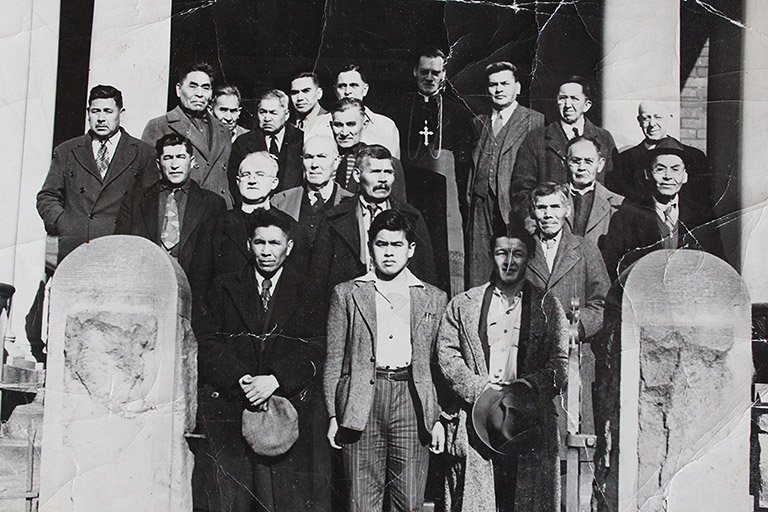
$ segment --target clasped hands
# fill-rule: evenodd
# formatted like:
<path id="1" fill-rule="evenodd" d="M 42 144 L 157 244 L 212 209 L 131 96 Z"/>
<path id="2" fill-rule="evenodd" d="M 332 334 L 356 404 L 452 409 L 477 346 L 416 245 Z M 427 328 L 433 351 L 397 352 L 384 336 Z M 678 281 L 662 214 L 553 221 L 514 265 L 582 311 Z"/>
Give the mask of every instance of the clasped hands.
<path id="1" fill-rule="evenodd" d="M 250 404 L 262 411 L 266 410 L 266 402 L 274 393 L 279 388 L 279 384 L 274 375 L 262 375 L 254 376 L 247 374 L 239 378 L 239 384 Z"/>

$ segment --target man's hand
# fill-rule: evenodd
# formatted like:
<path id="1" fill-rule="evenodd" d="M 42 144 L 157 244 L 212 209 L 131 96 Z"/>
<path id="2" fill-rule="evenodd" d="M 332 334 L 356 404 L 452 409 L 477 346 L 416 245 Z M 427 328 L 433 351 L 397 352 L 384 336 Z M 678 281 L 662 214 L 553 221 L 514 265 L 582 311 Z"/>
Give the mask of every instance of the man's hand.
<path id="1" fill-rule="evenodd" d="M 443 452 L 445 448 L 445 428 L 441 421 L 437 421 L 433 427 L 431 434 L 431 440 L 429 448 L 431 452 L 435 454 L 439 454 Z"/>
<path id="2" fill-rule="evenodd" d="M 337 449 L 341 449 L 341 446 L 337 444 L 335 439 L 338 428 L 338 424 L 336 418 L 332 417 L 329 422 L 329 426 L 328 430 L 327 435 L 328 440 L 332 448 Z"/>
<path id="3" fill-rule="evenodd" d="M 277 380 L 273 375 L 259 376 L 252 376 L 246 373 L 239 381 L 240 386 L 249 402 L 254 406 L 259 406 L 271 397 L 274 392 L 279 388 L 279 384 Z"/>

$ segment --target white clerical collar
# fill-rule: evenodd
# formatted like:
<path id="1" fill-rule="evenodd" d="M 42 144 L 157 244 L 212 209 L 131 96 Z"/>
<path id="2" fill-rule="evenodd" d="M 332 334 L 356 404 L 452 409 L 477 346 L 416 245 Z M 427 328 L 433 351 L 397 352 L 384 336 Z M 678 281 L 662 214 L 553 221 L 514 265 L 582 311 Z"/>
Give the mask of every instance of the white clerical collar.
<path id="1" fill-rule="evenodd" d="M 439 95 L 439 91 L 438 91 L 431 95 L 426 95 L 419 91 L 418 93 L 419 95 L 422 99 L 424 103 L 430 102 L 429 101 L 433 98 L 437 98 Z"/>
<path id="2" fill-rule="evenodd" d="M 588 193 L 595 190 L 596 186 L 594 181 L 590 185 L 582 189 L 578 189 L 572 186 L 574 185 L 570 184 L 569 183 L 570 190 L 572 194 L 577 195 L 583 196 Z"/>
<path id="3" fill-rule="evenodd" d="M 500 117 L 502 121 L 502 125 L 506 123 L 514 112 L 518 105 L 518 103 L 515 99 L 510 105 L 499 111 L 494 109 L 492 115 L 492 123 L 498 118 Z"/>
<path id="4" fill-rule="evenodd" d="M 262 208 L 266 210 L 270 210 L 270 202 L 268 198 L 261 203 L 254 204 L 250 204 L 243 202 L 241 206 L 241 210 L 248 215 L 257 209 Z"/>
<path id="5" fill-rule="evenodd" d="M 585 123 L 585 119 L 583 115 L 574 123 L 569 125 L 561 120 L 560 123 L 563 130 L 569 140 L 575 136 L 573 129 L 577 129 L 579 135 L 582 136 L 584 135 Z"/>

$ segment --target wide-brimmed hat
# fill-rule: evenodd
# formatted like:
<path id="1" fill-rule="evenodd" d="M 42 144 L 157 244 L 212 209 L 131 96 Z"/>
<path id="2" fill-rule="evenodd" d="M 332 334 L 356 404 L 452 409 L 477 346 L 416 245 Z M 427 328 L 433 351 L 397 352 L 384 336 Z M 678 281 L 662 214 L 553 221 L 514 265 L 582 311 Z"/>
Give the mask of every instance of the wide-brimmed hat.
<path id="1" fill-rule="evenodd" d="M 265 410 L 258 410 L 244 409 L 242 417 L 242 435 L 255 454 L 272 457 L 284 454 L 291 448 L 298 438 L 299 433 L 298 418 L 297 412 L 288 399 L 274 395 L 267 400 L 267 406 Z"/>
<path id="2" fill-rule="evenodd" d="M 516 380 L 499 388 L 490 386 L 482 392 L 473 406 L 472 415 L 473 426 L 481 441 L 489 448 L 498 454 L 511 454 L 529 450 L 538 438 L 540 426 L 536 403 L 537 393 L 526 380 Z"/>

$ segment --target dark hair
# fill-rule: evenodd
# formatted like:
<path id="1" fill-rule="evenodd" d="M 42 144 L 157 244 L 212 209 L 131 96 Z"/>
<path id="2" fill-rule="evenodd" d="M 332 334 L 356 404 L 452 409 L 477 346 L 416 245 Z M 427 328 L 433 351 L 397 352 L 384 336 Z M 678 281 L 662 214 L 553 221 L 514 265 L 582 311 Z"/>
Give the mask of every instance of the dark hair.
<path id="1" fill-rule="evenodd" d="M 275 208 L 258 208 L 246 216 L 246 224 L 248 231 L 249 239 L 253 238 L 256 228 L 275 226 L 282 230 L 288 239 L 293 239 L 293 231 L 295 224 L 294 219 L 287 214 Z"/>
<path id="2" fill-rule="evenodd" d="M 315 86 L 315 87 L 320 88 L 320 82 L 318 77 L 316 73 L 312 72 L 303 71 L 297 73 L 292 77 L 290 81 L 292 82 L 298 79 L 303 78 L 310 78 Z"/>
<path id="3" fill-rule="evenodd" d="M 534 256 L 536 248 L 536 241 L 532 235 L 527 231 L 522 223 L 518 221 L 513 221 L 503 229 L 496 230 L 491 237 L 490 242 L 490 250 L 492 254 L 494 251 L 497 239 L 504 237 L 521 240 L 526 247 L 530 259 Z"/>
<path id="4" fill-rule="evenodd" d="M 281 107 L 286 110 L 289 108 L 289 98 L 287 94 L 283 91 L 278 89 L 273 89 L 269 90 L 263 91 L 257 95 L 256 104 L 258 108 L 264 100 L 271 99 L 277 99 Z"/>
<path id="5" fill-rule="evenodd" d="M 569 140 L 566 146 L 566 155 L 571 147 L 577 143 L 585 141 L 591 142 L 594 146 L 598 154 L 601 158 L 605 158 L 604 157 L 602 145 L 595 136 L 587 135 L 579 135 Z"/>
<path id="6" fill-rule="evenodd" d="M 535 206 L 535 202 L 537 198 L 556 194 L 560 194 L 563 198 L 566 207 L 570 202 L 569 195 L 569 191 L 566 185 L 559 184 L 552 182 L 541 182 L 530 192 L 530 204 L 531 212 L 533 212 Z"/>
<path id="7" fill-rule="evenodd" d="M 560 82 L 558 89 L 566 84 L 573 83 L 578 84 L 582 87 L 583 93 L 586 99 L 592 101 L 592 94 L 591 87 L 589 83 L 585 78 L 578 76 L 570 76 Z"/>
<path id="8" fill-rule="evenodd" d="M 355 71 L 359 74 L 362 81 L 367 84 L 368 81 L 363 73 L 360 68 L 360 67 L 354 64 L 348 64 L 340 69 L 336 74 L 336 82 L 338 82 L 338 77 L 340 73 L 346 72 Z"/>
<path id="9" fill-rule="evenodd" d="M 213 94 L 213 100 L 215 101 L 218 97 L 223 96 L 236 96 L 239 102 L 243 101 L 239 90 L 236 86 L 226 85 L 220 85 L 215 88 Z"/>
<path id="10" fill-rule="evenodd" d="M 334 104 L 330 111 L 331 114 L 348 110 L 353 108 L 357 108 L 360 112 L 363 116 L 365 112 L 365 108 L 363 104 L 360 100 L 353 98 L 344 98 L 334 103 Z"/>
<path id="11" fill-rule="evenodd" d="M 123 99 L 121 91 L 110 85 L 96 85 L 90 91 L 88 101 L 89 107 L 94 99 L 113 99 L 119 109 L 123 109 Z"/>
<path id="12" fill-rule="evenodd" d="M 170 146 L 183 145 L 190 156 L 193 155 L 193 149 L 190 141 L 186 138 L 178 134 L 172 133 L 174 134 L 166 134 L 156 141 L 155 147 L 158 159 L 160 159 L 163 153 L 164 148 Z"/>
<path id="13" fill-rule="evenodd" d="M 447 56 L 441 49 L 437 48 L 429 48 L 425 49 L 419 53 L 416 59 L 418 66 L 418 63 L 422 57 L 427 58 L 442 58 L 444 62 L 447 60 Z"/>
<path id="14" fill-rule="evenodd" d="M 185 63 L 179 66 L 176 71 L 176 83 L 181 85 L 188 74 L 198 71 L 207 74 L 212 84 L 215 80 L 216 74 L 213 68 L 210 64 L 203 62 L 192 62 L 188 63 Z"/>
<path id="15" fill-rule="evenodd" d="M 412 222 L 408 215 L 398 210 L 385 210 L 377 215 L 371 223 L 368 233 L 368 244 L 372 247 L 373 241 L 378 233 L 383 230 L 394 231 L 404 231 L 406 239 L 409 243 L 416 243 L 417 241 Z"/>
<path id="16" fill-rule="evenodd" d="M 499 61 L 488 64 L 485 68 L 484 72 L 486 79 L 492 74 L 498 73 L 504 71 L 511 71 L 513 75 L 516 82 L 519 82 L 518 71 L 515 65 L 509 62 L 505 61 Z"/>
<path id="17" fill-rule="evenodd" d="M 364 164 L 368 163 L 370 159 L 389 159 L 391 162 L 392 156 L 390 151 L 384 146 L 377 144 L 362 146 L 358 152 L 355 161 L 355 168 L 362 170 Z"/>

